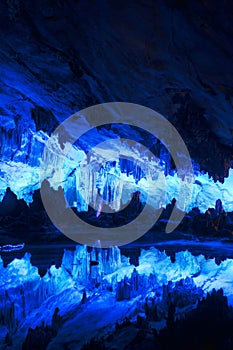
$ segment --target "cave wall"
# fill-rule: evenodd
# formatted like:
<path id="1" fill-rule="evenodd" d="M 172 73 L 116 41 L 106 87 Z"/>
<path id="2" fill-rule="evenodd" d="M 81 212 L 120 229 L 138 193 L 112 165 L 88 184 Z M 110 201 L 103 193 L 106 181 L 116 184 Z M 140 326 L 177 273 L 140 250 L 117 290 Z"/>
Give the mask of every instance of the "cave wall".
<path id="1" fill-rule="evenodd" d="M 222 181 L 227 176 L 232 157 L 232 137 L 233 123 L 232 114 L 233 76 L 232 16 L 233 10 L 231 2 L 205 1 L 132 1 L 126 2 L 104 1 L 96 2 L 88 1 L 34 0 L 33 4 L 27 0 L 7 0 L 0 3 L 0 34 L 1 38 L 0 53 L 0 137 L 1 141 L 0 152 L 1 160 L 28 163 L 30 156 L 35 160 L 39 152 L 32 150 L 36 137 L 31 136 L 36 132 L 45 132 L 49 134 L 62 121 L 78 110 L 99 103 L 113 101 L 123 101 L 137 103 L 153 108 L 172 121 L 184 139 L 194 160 L 200 164 L 201 170 L 207 171 L 216 180 Z"/>

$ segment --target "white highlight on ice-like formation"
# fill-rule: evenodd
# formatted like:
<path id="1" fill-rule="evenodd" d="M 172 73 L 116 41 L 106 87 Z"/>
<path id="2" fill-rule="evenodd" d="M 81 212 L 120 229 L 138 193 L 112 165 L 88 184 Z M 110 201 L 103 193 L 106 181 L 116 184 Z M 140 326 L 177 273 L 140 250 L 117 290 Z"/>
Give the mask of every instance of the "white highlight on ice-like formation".
<path id="1" fill-rule="evenodd" d="M 104 161 L 92 152 L 91 159 L 91 167 L 87 165 L 85 171 L 79 167 L 85 156 L 84 151 L 77 148 L 66 143 L 62 150 L 57 139 L 54 139 L 52 152 L 49 153 L 47 178 L 52 186 L 56 191 L 60 185 L 64 190 L 67 201 L 67 206 L 77 206 L 78 210 L 83 211 L 87 210 L 89 204 L 95 202 L 97 191 L 95 186 L 95 182 L 98 175 L 99 163 Z M 0 161 L 0 202 L 4 197 L 7 186 L 15 193 L 18 199 L 24 199 L 28 204 L 32 202 L 34 191 L 40 188 L 40 161 L 45 142 L 48 137 L 44 132 L 31 132 L 31 140 L 33 152 L 28 155 L 29 162 L 25 163 L 25 155 L 17 156 L 17 160 L 7 161 Z M 214 207 L 216 199 L 221 198 L 225 211 L 233 211 L 233 169 L 230 169 L 228 178 L 222 183 L 216 182 L 206 174 L 201 173 L 195 174 L 195 182 L 192 189 L 192 197 L 187 212 L 194 207 L 198 207 L 203 214 L 209 207 Z M 177 198 L 179 186 L 182 180 L 176 174 L 165 176 L 163 162 L 147 159 L 145 153 L 144 158 L 139 153 L 138 157 L 144 160 L 145 164 L 150 163 L 150 167 L 154 167 L 154 173 L 156 177 L 156 186 L 154 186 L 152 195 L 155 200 L 151 205 L 157 208 L 161 205 L 164 206 L 171 202 L 172 198 Z M 132 191 L 141 190 L 141 199 L 145 202 L 148 185 L 147 178 L 142 178 L 137 182 L 132 174 L 121 173 L 121 193 L 113 200 L 118 201 L 118 208 L 120 201 L 123 205 L 128 202 L 131 197 Z M 138 151 L 127 148 L 128 144 L 123 151 L 121 146 L 121 152 L 130 158 L 134 153 L 134 160 Z M 162 203 L 158 199 L 164 191 L 164 184 L 166 188 L 166 198 Z M 60 168 L 62 175 L 58 182 L 54 169 Z M 88 204 L 80 194 L 83 190 L 89 202 Z M 113 152 L 117 162 L 116 151 L 120 155 L 120 151 L 115 148 Z M 68 148 L 69 150 L 69 156 L 63 161 Z M 188 185 L 187 182 L 183 182 L 184 188 Z M 183 199 L 189 201 L 184 194 Z M 96 172 L 93 171 L 96 165 Z M 110 154 L 105 156 L 109 158 Z"/>
<path id="2" fill-rule="evenodd" d="M 230 302 L 233 303 L 232 279 L 233 281 L 233 259 L 227 259 L 218 265 L 216 264 L 214 259 L 208 259 L 207 261 L 203 255 L 194 256 L 187 250 L 179 252 L 175 254 L 175 262 L 172 263 L 169 256 L 153 247 L 147 250 L 141 250 L 141 254 L 139 258 L 139 266 L 130 265 L 129 258 L 122 256 L 118 247 L 113 247 L 106 250 L 94 248 L 89 253 L 86 246 L 76 246 L 75 250 L 65 250 L 62 261 L 61 267 L 57 268 L 54 265 L 49 268 L 46 274 L 42 279 L 39 275 L 37 267 L 31 265 L 30 258 L 30 254 L 26 253 L 22 259 L 15 259 L 4 269 L 2 260 L 0 257 L 0 280 L 1 284 L 0 291 L 2 308 L 4 309 L 4 303 L 10 298 L 18 314 L 13 314 L 15 318 L 22 320 L 24 312 L 28 313 L 32 310 L 40 306 L 43 301 L 52 296 L 74 287 L 89 285 L 90 281 L 97 282 L 108 282 L 115 289 L 116 285 L 119 281 L 123 280 L 125 276 L 130 277 L 134 269 L 141 275 L 148 279 L 151 274 L 156 277 L 156 285 L 153 287 L 165 285 L 170 281 L 174 283 L 187 277 L 191 277 L 197 286 L 202 288 L 206 292 L 210 292 L 213 288 L 218 289 L 223 288 L 224 294 L 228 297 Z M 22 305 L 22 295 L 24 296 L 25 301 Z M 98 262 L 92 266 L 91 262 Z M 7 289 L 8 294 L 4 295 Z"/>
<path id="3" fill-rule="evenodd" d="M 173 289 L 176 282 L 187 277 L 191 278 L 197 287 L 201 287 L 204 293 L 211 292 L 213 288 L 217 290 L 221 288 L 228 299 L 229 305 L 233 305 L 233 293 L 232 289 L 233 271 L 233 259 L 227 259 L 217 265 L 213 259 L 206 260 L 203 255 L 194 256 L 187 250 L 175 254 L 175 260 L 174 264 L 165 253 L 153 248 L 142 250 L 139 259 L 139 266 L 130 265 L 129 259 L 121 255 L 119 247 L 113 247 L 106 250 L 95 248 L 90 252 L 87 247 L 82 245 L 73 250 L 65 250 L 62 261 L 61 267 L 57 268 L 53 265 L 48 270 L 45 276 L 41 278 L 38 273 L 38 269 L 30 263 L 30 254 L 26 253 L 22 259 L 14 259 L 5 269 L 0 257 L 0 304 L 1 318 L 8 328 L 14 332 L 14 344 L 16 349 L 22 347 L 17 345 L 25 339 L 29 327 L 34 328 L 43 324 L 51 324 L 52 318 L 55 308 L 59 307 L 59 314 L 70 324 L 76 317 L 81 319 L 84 313 L 88 321 L 98 319 L 93 316 L 101 310 L 100 320 L 106 326 L 112 321 L 114 326 L 116 321 L 123 319 L 129 309 L 131 316 L 138 306 L 138 301 L 145 303 L 146 296 L 153 295 L 169 282 Z M 116 301 L 117 283 L 122 281 L 126 276 L 130 278 L 135 268 L 147 286 L 131 296 L 131 300 Z M 81 305 L 84 287 L 89 300 L 86 305 Z M 90 333 L 90 327 L 87 323 L 85 330 Z M 153 274 L 153 284 L 147 283 L 151 278 Z M 110 320 L 108 310 L 113 310 Z M 100 285 L 99 289 L 95 288 L 96 282 Z M 0 328 L 0 336 L 5 330 Z M 90 326 L 96 327 L 95 321 Z M 90 264 L 94 262 L 99 264 Z M 77 337 L 77 328 L 75 332 Z"/>

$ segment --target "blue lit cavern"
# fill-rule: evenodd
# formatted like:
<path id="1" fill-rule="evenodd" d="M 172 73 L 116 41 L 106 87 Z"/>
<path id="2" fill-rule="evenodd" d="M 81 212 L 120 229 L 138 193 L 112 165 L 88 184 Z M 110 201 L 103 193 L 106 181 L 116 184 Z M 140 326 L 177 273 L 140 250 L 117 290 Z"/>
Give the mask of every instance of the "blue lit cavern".
<path id="1" fill-rule="evenodd" d="M 8 0 L 0 2 L 0 273 L 0 350 L 42 350 L 169 349 L 233 349 L 233 79 L 233 7 L 230 1 L 190 0 L 142 1 Z"/>

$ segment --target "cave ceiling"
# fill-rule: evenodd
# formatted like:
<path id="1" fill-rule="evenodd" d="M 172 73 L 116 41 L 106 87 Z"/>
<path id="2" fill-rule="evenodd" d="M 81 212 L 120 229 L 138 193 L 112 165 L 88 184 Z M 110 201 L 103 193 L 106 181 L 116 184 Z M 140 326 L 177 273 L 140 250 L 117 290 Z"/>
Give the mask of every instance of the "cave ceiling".
<path id="1" fill-rule="evenodd" d="M 233 125 L 233 3 L 229 1 L 187 1 L 183 0 L 149 1 L 122 1 L 8 0 L 0 2 L 0 128 L 9 132 L 14 129 L 19 133 L 26 128 L 51 132 L 58 124 L 77 111 L 95 104 L 114 101 L 130 102 L 143 105 L 156 110 L 170 120 L 176 127 L 185 141 L 194 160 L 200 164 L 202 170 L 207 171 L 218 180 L 227 175 L 232 159 Z"/>

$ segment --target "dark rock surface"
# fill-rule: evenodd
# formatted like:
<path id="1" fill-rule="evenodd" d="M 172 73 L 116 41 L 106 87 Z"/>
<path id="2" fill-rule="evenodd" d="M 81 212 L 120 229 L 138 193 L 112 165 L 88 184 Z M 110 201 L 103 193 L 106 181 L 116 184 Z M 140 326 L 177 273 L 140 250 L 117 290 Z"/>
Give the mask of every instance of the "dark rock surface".
<path id="1" fill-rule="evenodd" d="M 233 6 L 231 1 L 178 1 L 174 0 L 160 1 L 130 1 L 126 4 L 122 1 L 99 2 L 48 0 L 37 1 L 19 0 L 9 0 L 0 2 L 0 119 L 1 157 L 9 159 L 19 147 L 23 133 L 30 129 L 51 131 L 63 120 L 77 111 L 97 103 L 113 101 L 123 101 L 141 104 L 155 109 L 171 120 L 180 132 L 190 149 L 191 156 L 200 163 L 202 169 L 209 172 L 214 178 L 222 180 L 227 175 L 232 157 L 232 139 L 233 121 L 232 117 L 233 75 L 233 47 L 232 43 L 233 31 Z M 8 142 L 13 152 L 9 152 Z"/>

